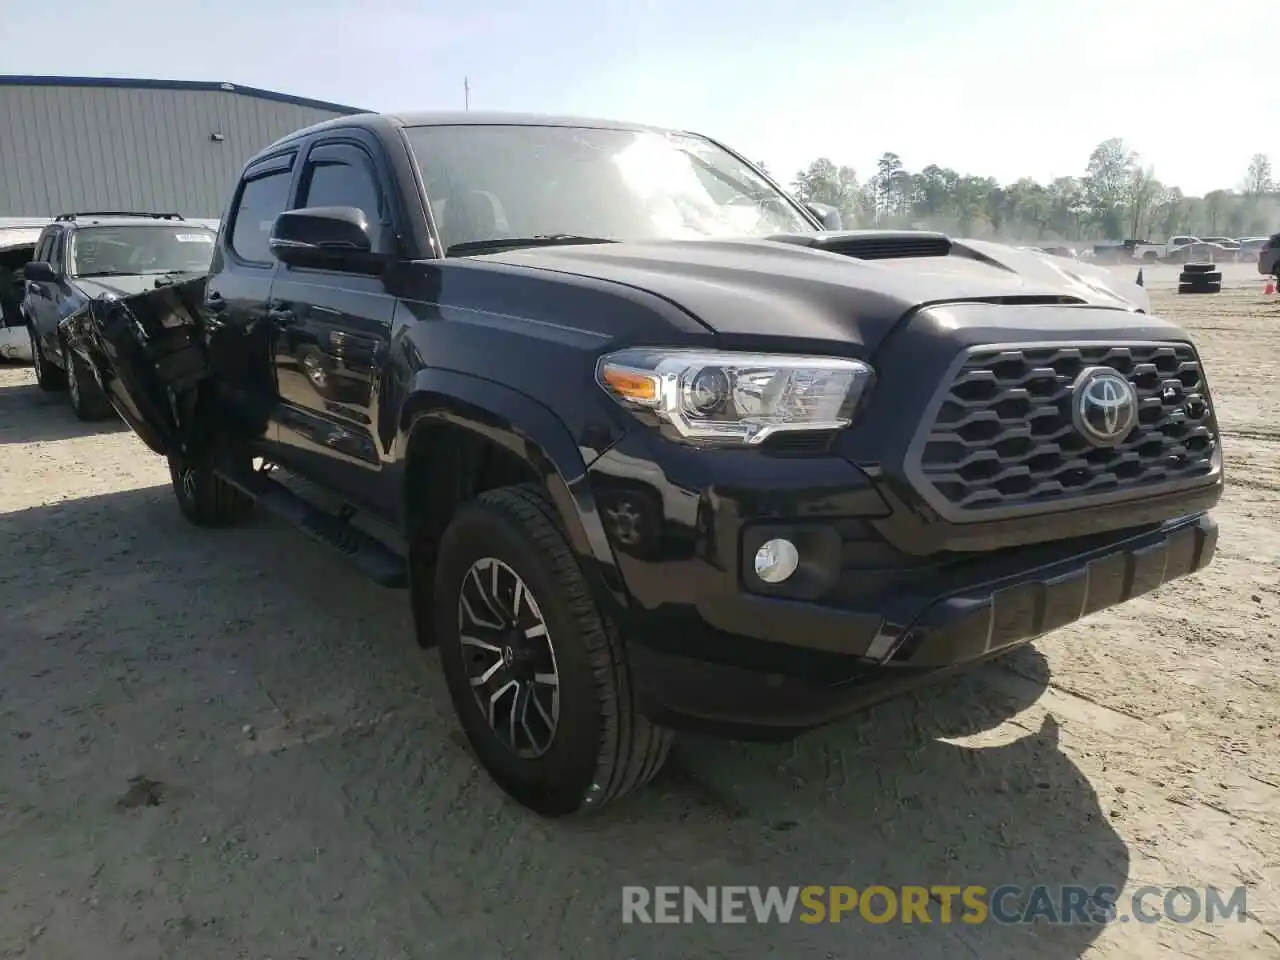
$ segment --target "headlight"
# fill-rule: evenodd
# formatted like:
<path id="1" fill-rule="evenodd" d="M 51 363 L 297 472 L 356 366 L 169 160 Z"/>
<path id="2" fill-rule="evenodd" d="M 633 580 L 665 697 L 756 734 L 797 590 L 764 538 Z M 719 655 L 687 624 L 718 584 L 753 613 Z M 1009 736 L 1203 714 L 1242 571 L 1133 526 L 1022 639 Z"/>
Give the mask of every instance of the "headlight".
<path id="1" fill-rule="evenodd" d="M 848 426 L 858 403 L 875 378 L 872 368 L 861 361 L 836 358 L 710 351 L 645 349 L 638 347 L 602 357 L 597 366 L 597 380 L 604 389 L 627 407 L 650 411 L 674 427 L 681 436 L 690 440 L 757 445 L 772 435 L 783 432 L 836 430 Z"/>

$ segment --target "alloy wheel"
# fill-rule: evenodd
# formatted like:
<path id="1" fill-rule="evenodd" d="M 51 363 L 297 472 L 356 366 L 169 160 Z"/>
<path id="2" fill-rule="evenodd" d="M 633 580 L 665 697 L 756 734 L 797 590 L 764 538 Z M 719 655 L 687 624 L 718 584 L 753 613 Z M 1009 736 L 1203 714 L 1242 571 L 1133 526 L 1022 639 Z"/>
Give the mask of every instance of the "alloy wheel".
<path id="1" fill-rule="evenodd" d="M 70 398 L 73 408 L 79 409 L 81 400 L 79 379 L 75 370 L 70 349 L 64 342 L 61 349 L 64 368 L 67 372 L 67 381 Z"/>
<path id="2" fill-rule="evenodd" d="M 614 526 L 614 532 L 619 541 L 630 546 L 634 546 L 642 540 L 642 515 L 636 507 L 629 501 L 623 500 L 616 505 L 604 511 Z"/>
<path id="3" fill-rule="evenodd" d="M 554 741 L 559 715 L 559 677 L 552 639 L 538 603 L 522 578 L 506 562 L 487 556 L 474 562 L 463 579 L 458 600 L 458 628 L 464 663 L 473 694 L 490 728 L 501 742 L 517 756 L 530 760 L 544 755 Z"/>
<path id="4" fill-rule="evenodd" d="M 185 467 L 182 471 L 180 477 L 181 488 L 183 496 L 190 502 L 194 502 L 196 498 L 196 472 L 194 468 L 190 467 Z"/>
<path id="5" fill-rule="evenodd" d="M 38 385 L 43 382 L 42 373 L 43 359 L 38 339 L 32 326 L 28 326 L 28 330 L 34 370 Z"/>

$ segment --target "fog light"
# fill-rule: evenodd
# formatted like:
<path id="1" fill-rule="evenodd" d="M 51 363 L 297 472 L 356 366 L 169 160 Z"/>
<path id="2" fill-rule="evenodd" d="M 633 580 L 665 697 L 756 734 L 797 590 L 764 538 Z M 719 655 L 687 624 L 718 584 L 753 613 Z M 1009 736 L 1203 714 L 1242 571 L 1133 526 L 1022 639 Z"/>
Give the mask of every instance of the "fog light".
<path id="1" fill-rule="evenodd" d="M 756 552 L 754 561 L 755 574 L 764 582 L 774 584 L 783 582 L 793 574 L 798 567 L 799 555 L 796 546 L 788 540 L 779 538 L 767 541 Z"/>

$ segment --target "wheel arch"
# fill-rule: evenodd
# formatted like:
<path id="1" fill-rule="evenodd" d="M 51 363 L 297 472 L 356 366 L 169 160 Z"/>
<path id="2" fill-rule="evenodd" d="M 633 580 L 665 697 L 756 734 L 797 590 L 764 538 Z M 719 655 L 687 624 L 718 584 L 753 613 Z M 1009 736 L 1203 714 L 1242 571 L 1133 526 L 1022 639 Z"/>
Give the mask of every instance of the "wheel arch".
<path id="1" fill-rule="evenodd" d="M 393 458 L 402 471 L 399 511 L 412 550 L 427 551 L 416 558 L 432 563 L 434 545 L 455 508 L 492 485 L 533 481 L 541 486 L 551 500 L 566 535 L 600 601 L 616 609 L 627 605 L 626 593 L 587 479 L 587 465 L 598 453 L 585 453 L 561 418 L 533 398 L 501 384 L 454 371 L 419 370 L 399 414 Z M 420 485 L 423 476 L 431 477 L 433 459 L 440 455 L 468 456 L 468 445 L 477 445 L 491 456 L 482 466 L 468 460 L 461 489 L 446 490 L 443 508 L 439 501 L 444 478 L 430 483 L 425 491 Z M 492 457 L 491 451 L 501 451 L 504 456 Z"/>

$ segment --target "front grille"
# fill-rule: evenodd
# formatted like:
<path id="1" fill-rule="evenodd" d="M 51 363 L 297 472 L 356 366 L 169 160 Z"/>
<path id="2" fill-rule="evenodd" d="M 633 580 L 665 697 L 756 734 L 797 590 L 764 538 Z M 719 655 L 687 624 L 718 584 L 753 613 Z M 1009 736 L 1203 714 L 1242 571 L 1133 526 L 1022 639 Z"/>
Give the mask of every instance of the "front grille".
<path id="1" fill-rule="evenodd" d="M 1210 473 L 1217 436 L 1201 365 L 1192 346 L 1181 343 L 1151 344 L 1056 345 L 982 349 L 970 353 L 944 397 L 919 458 L 917 477 L 953 509 L 972 511 L 1046 504 L 1107 493 L 1126 492 L 1188 480 Z M 1112 448 L 1093 447 L 1073 425 L 1070 389 L 1078 373 L 1090 366 L 1110 367 L 1126 376 L 1138 392 L 1139 420 L 1123 442 Z"/>

